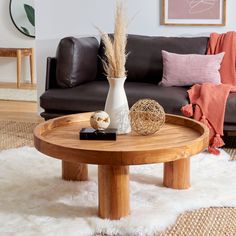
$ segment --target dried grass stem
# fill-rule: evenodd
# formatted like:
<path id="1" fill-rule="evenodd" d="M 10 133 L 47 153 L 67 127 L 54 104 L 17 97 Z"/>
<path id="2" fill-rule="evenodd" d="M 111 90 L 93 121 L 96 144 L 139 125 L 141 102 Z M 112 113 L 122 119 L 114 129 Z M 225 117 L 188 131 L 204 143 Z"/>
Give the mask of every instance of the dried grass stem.
<path id="1" fill-rule="evenodd" d="M 112 38 L 106 33 L 99 30 L 101 35 L 102 40 L 104 44 L 105 58 L 106 59 L 102 59 L 104 69 L 107 77 L 110 78 L 119 78 L 126 77 L 126 71 L 125 67 L 127 55 L 126 53 L 127 35 L 127 29 L 126 18 L 124 12 L 124 7 L 122 1 L 121 2 L 120 0 L 116 2 L 115 22 L 114 33 L 114 37 Z"/>

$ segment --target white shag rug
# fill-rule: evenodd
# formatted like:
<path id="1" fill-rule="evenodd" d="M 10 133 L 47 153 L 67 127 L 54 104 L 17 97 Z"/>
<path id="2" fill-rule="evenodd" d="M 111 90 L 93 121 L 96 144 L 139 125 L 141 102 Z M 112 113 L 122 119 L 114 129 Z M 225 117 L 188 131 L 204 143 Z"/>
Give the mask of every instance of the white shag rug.
<path id="1" fill-rule="evenodd" d="M 61 170 L 61 161 L 47 157 L 29 147 L 0 151 L 0 235 L 11 235 L 24 236 L 28 235 L 61 236 L 88 236 L 101 232 L 111 235 L 148 236 L 163 230 L 176 221 L 178 215 L 184 211 L 213 206 L 236 206 L 236 162 L 228 161 L 229 157 L 223 150 L 220 156 L 216 156 L 206 153 L 200 154 L 192 158 L 191 167 L 191 181 L 192 187 L 188 190 L 175 190 L 162 187 L 162 164 L 137 166 L 131 166 L 130 187 L 131 215 L 118 221 L 103 220 L 97 217 L 97 166 L 90 166 L 89 171 L 90 180 L 83 182 L 69 182 L 61 180 L 60 176 Z"/>
<path id="2" fill-rule="evenodd" d="M 24 89 L 16 89 L 0 88 L 0 100 L 8 100 L 21 101 L 25 101 L 36 102 L 37 100 L 37 92 L 36 90 Z"/>

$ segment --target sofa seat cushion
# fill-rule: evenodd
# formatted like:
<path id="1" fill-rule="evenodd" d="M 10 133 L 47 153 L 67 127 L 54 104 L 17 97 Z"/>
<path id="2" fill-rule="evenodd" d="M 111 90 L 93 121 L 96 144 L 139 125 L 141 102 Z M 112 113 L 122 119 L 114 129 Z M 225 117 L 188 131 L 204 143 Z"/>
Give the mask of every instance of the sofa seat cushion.
<path id="1" fill-rule="evenodd" d="M 108 91 L 108 85 L 107 81 L 93 81 L 88 83 L 87 83 L 71 88 L 57 88 L 48 90 L 44 92 L 40 99 L 40 106 L 46 110 L 69 112 L 72 111 L 73 113 L 78 112 L 83 112 L 99 110 L 104 109 L 105 103 L 106 95 Z"/>
<path id="2" fill-rule="evenodd" d="M 147 98 L 153 99 L 157 101 L 160 105 L 162 105 L 166 113 L 178 114 L 180 115 L 182 114 L 180 110 L 182 106 L 186 105 L 188 102 L 187 93 L 187 89 L 189 88 L 183 87 L 162 87 L 157 85 L 153 85 L 146 83 L 127 83 L 127 87 L 126 92 L 129 103 L 130 107 L 131 106 L 137 101 L 140 99 Z M 131 85 L 134 84 L 133 86 Z"/>
<path id="3" fill-rule="evenodd" d="M 99 110 L 103 110 L 104 108 L 109 86 L 107 81 L 93 81 L 73 88 L 63 89 L 52 89 L 48 90 L 42 95 L 40 99 L 40 106 L 46 110 L 55 111 L 76 112 L 83 112 Z M 125 82 L 125 88 L 130 108 L 138 99 L 144 98 L 149 98 L 157 100 L 164 108 L 166 112 L 171 113 L 177 114 L 181 114 L 180 109 L 182 106 L 188 103 L 187 94 L 187 88 L 181 87 L 166 87 L 166 88 L 151 84 L 145 83 Z"/>
<path id="4" fill-rule="evenodd" d="M 236 118 L 236 93 L 230 93 L 228 99 L 227 99 L 225 115 L 225 123 L 230 123 L 235 124 Z"/>
<path id="5" fill-rule="evenodd" d="M 42 95 L 40 99 L 40 103 L 41 107 L 48 111 L 62 111 L 65 113 L 85 112 L 98 110 L 102 110 L 104 109 L 106 97 L 108 92 L 109 86 L 107 81 L 93 81 L 73 88 L 61 89 L 52 89 L 48 90 Z M 188 99 L 187 92 L 188 87 L 163 87 L 156 85 L 145 83 L 125 82 L 125 88 L 130 107 L 138 100 L 142 98 L 149 98 L 157 100 L 164 108 L 167 113 L 177 114 L 181 115 L 180 108 L 184 105 L 188 103 Z M 230 124 L 235 123 L 236 117 L 236 93 L 230 93 L 229 97 L 227 101 L 225 117 L 225 122 Z"/>

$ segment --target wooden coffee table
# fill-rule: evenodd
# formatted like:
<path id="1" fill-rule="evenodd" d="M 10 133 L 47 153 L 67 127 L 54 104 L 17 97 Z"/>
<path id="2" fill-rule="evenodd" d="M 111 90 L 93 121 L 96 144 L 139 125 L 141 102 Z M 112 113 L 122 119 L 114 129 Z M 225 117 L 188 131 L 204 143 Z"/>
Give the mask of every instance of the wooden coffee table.
<path id="1" fill-rule="evenodd" d="M 129 200 L 129 165 L 136 165 L 156 163 L 164 163 L 164 168 L 163 185 L 170 188 L 179 189 L 186 189 L 190 187 L 190 157 L 204 150 L 208 145 L 208 140 L 209 136 L 208 129 L 202 124 L 191 119 L 173 115 L 166 115 L 166 122 L 163 128 L 159 132 L 154 135 L 148 136 L 140 136 L 133 133 L 118 136 L 116 141 L 88 141 L 79 139 L 79 130 L 83 127 L 89 127 L 89 118 L 92 113 L 84 113 L 73 115 L 65 116 L 47 121 L 38 125 L 34 131 L 34 143 L 37 150 L 49 156 L 62 160 L 62 178 L 66 180 L 83 181 L 88 179 L 88 175 L 87 164 L 94 164 L 98 165 L 98 176 L 99 208 L 98 213 L 101 218 L 116 219 L 126 216 L 130 213 Z"/>

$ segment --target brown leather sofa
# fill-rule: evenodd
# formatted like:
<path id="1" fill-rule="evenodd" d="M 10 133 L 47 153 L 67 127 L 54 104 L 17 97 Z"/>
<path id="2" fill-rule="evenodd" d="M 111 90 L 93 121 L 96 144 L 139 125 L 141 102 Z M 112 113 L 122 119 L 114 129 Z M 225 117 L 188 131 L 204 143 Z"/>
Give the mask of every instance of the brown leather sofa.
<path id="1" fill-rule="evenodd" d="M 46 88 L 40 99 L 40 105 L 45 111 L 40 115 L 47 119 L 69 114 L 99 110 L 104 110 L 105 101 L 108 91 L 108 83 L 105 77 L 100 58 L 104 57 L 103 45 L 97 41 L 94 37 L 80 38 L 67 37 L 61 40 L 58 46 L 56 57 L 49 57 L 47 61 Z M 166 112 L 181 115 L 181 107 L 189 102 L 187 94 L 188 87 L 162 87 L 158 85 L 162 78 L 162 61 L 161 50 L 183 54 L 205 54 L 207 49 L 208 37 L 196 37 L 192 38 L 178 37 L 156 37 L 133 35 L 128 35 L 127 51 L 129 54 L 126 65 L 128 75 L 125 85 L 125 89 L 130 107 L 139 99 L 144 98 L 151 98 L 157 100 L 164 108 Z M 225 131 L 236 131 L 236 93 L 231 93 L 227 101 L 224 127 Z"/>

